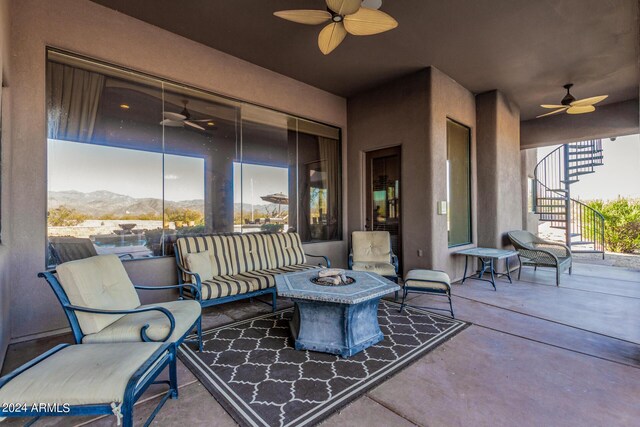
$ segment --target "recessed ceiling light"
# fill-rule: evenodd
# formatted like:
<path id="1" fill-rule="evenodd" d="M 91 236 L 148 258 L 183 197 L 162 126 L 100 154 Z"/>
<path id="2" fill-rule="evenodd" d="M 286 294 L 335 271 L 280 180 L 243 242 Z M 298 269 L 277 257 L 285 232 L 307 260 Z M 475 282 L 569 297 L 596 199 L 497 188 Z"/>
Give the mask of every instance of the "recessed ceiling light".
<path id="1" fill-rule="evenodd" d="M 126 110 L 130 109 L 130 106 L 127 104 L 123 104 L 125 103 L 121 104 L 120 103 L 120 108 Z"/>

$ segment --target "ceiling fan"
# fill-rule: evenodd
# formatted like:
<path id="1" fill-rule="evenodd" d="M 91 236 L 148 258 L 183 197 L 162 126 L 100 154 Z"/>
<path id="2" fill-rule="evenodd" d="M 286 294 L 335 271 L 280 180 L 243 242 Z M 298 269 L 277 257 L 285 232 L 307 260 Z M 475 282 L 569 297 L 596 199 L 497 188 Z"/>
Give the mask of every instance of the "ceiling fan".
<path id="1" fill-rule="evenodd" d="M 536 118 L 547 116 L 566 111 L 569 114 L 580 114 L 589 113 L 595 111 L 595 104 L 601 102 L 609 96 L 607 95 L 603 95 L 577 100 L 570 94 L 570 90 L 573 84 L 569 83 L 562 86 L 568 91 L 561 101 L 560 105 L 554 105 L 544 104 L 540 106 L 543 108 L 555 110 L 538 116 Z"/>
<path id="2" fill-rule="evenodd" d="M 214 126 L 213 118 L 205 119 L 192 120 L 191 115 L 187 108 L 188 100 L 182 100 L 184 107 L 181 113 L 167 112 L 168 111 L 163 112 L 164 119 L 159 123 L 162 125 L 172 127 L 182 127 L 187 126 L 204 131 L 207 130 L 197 122 L 202 122 L 207 124 L 209 126 Z"/>
<path id="3" fill-rule="evenodd" d="M 329 22 L 321 31 L 318 38 L 318 44 L 322 53 L 326 55 L 333 51 L 344 39 L 348 33 L 354 35 L 360 36 L 378 34 L 395 28 L 399 25 L 396 20 L 387 14 L 377 9 L 381 4 L 381 0 L 326 0 L 327 10 L 289 10 L 273 12 L 275 16 L 294 22 L 309 25 L 317 25 Z"/>

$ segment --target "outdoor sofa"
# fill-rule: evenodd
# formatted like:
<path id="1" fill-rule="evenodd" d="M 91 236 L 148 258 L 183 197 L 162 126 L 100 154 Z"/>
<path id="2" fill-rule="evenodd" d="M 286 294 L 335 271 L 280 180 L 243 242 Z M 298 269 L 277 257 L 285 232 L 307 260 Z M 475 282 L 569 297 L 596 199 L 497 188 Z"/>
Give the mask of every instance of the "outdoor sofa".
<path id="1" fill-rule="evenodd" d="M 190 288 L 181 289 L 181 296 L 195 299 L 204 307 L 221 304 L 232 301 L 264 295 L 271 295 L 273 312 L 276 308 L 276 299 L 275 276 L 279 274 L 317 268 L 318 264 L 307 264 L 307 257 L 323 258 L 326 266 L 330 267 L 330 261 L 326 256 L 305 254 L 299 234 L 294 232 L 287 233 L 259 233 L 212 235 L 178 238 L 175 245 L 175 253 L 178 270 L 179 284 L 193 284 L 197 290 L 196 296 Z"/>

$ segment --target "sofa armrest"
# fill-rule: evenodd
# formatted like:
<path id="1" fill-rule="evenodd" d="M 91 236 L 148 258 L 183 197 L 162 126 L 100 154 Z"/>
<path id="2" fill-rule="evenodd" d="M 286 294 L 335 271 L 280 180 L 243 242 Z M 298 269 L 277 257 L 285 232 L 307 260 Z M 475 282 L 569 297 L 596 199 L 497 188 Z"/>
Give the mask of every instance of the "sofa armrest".
<path id="1" fill-rule="evenodd" d="M 161 340 L 153 340 L 146 334 L 146 330 L 151 326 L 148 324 L 144 324 L 141 328 L 140 333 L 142 341 L 147 342 L 164 342 L 173 334 L 175 327 L 175 318 L 169 310 L 163 307 L 155 306 L 140 308 L 129 310 L 107 310 L 76 306 L 69 304 L 64 304 L 65 309 L 87 313 L 98 314 L 130 314 L 154 311 L 159 311 L 165 315 L 170 320 L 170 329 L 166 337 Z"/>
<path id="2" fill-rule="evenodd" d="M 195 288 L 197 292 L 196 295 L 198 301 L 201 301 L 200 297 L 202 293 L 201 294 L 202 284 L 201 279 L 199 274 L 197 273 L 192 272 L 183 267 L 180 263 L 177 263 L 177 266 L 180 272 L 191 276 L 195 278 L 196 280 Z M 182 280 L 182 279 L 179 273 L 179 279 Z M 181 285 L 185 286 L 188 284 L 182 284 Z M 192 283 L 191 286 L 195 286 Z"/>
<path id="3" fill-rule="evenodd" d="M 323 255 L 317 255 L 306 253 L 304 254 L 309 257 L 323 258 L 325 261 L 327 269 L 328 268 L 332 265 L 331 264 L 329 258 Z"/>

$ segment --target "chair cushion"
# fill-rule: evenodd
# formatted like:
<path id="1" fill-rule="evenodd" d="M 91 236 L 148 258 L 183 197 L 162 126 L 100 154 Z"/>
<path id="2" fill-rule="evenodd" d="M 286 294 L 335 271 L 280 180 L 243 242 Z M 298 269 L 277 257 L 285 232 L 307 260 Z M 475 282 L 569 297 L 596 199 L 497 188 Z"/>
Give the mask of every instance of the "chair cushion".
<path id="1" fill-rule="evenodd" d="M 443 290 L 447 291 L 451 288 L 450 283 L 450 279 L 447 273 L 439 271 L 420 269 L 409 270 L 404 279 L 404 285 L 407 286 L 417 288 L 421 288 L 426 290 L 431 289 Z"/>
<path id="2" fill-rule="evenodd" d="M 394 265 L 388 262 L 364 262 L 354 262 L 352 266 L 352 270 L 360 271 L 364 271 L 378 274 L 382 276 L 397 276 Z"/>
<path id="3" fill-rule="evenodd" d="M 124 268 L 120 259 L 115 255 L 102 255 L 60 264 L 57 268 L 58 278 L 71 304 L 84 307 L 109 310 L 124 310 L 136 308 L 140 305 L 139 297 Z M 76 312 L 80 326 L 84 334 L 92 334 L 100 331 L 124 315 L 115 315 L 95 314 Z"/>
<path id="4" fill-rule="evenodd" d="M 162 344 L 158 343 L 118 343 L 106 346 L 98 344 L 90 345 L 75 345 L 64 348 L 14 378 L 0 389 L 0 402 L 31 405 L 41 403 L 78 405 L 122 403 L 128 381 L 138 368 L 143 365 Z"/>
<path id="5" fill-rule="evenodd" d="M 241 275 L 236 275 L 234 276 L 217 276 L 209 280 L 202 283 L 202 300 L 207 300 L 242 294 L 258 289 L 258 284 L 256 280 L 252 278 L 244 277 Z"/>
<path id="6" fill-rule="evenodd" d="M 118 320 L 97 333 L 84 336 L 82 343 L 102 343 L 135 342 L 141 341 L 140 330 L 143 325 L 150 324 L 146 332 L 149 338 L 156 340 L 163 340 L 169 331 L 170 327 L 169 319 L 161 311 L 151 311 L 141 313 L 127 314 Z M 155 306 L 166 308 L 173 314 L 175 321 L 174 333 L 166 342 L 175 342 L 185 335 L 201 314 L 201 306 L 197 301 L 189 300 L 180 300 L 143 305 L 139 308 Z"/>
<path id="7" fill-rule="evenodd" d="M 235 274 L 245 273 L 243 272 L 272 268 L 266 237 L 265 233 L 249 233 L 241 235 L 227 236 L 229 242 L 230 254 L 235 267 Z"/>
<path id="8" fill-rule="evenodd" d="M 190 253 L 186 255 L 186 268 L 190 271 L 199 275 L 202 282 L 203 281 L 209 280 L 213 277 L 211 253 L 207 251 L 200 252 Z"/>
<path id="9" fill-rule="evenodd" d="M 275 286 L 275 279 L 276 275 L 280 274 L 317 268 L 317 265 L 304 264 L 300 265 L 294 265 L 282 267 L 274 269 L 251 271 L 243 273 L 234 277 L 243 277 L 247 279 L 252 279 L 254 282 L 254 290 L 260 290 L 269 288 Z"/>
<path id="10" fill-rule="evenodd" d="M 236 266 L 232 259 L 230 251 L 228 236 L 216 235 L 206 235 L 208 236 L 188 237 L 182 237 L 177 239 L 176 244 L 178 248 L 181 265 L 187 266 L 187 259 L 188 254 L 208 251 L 211 256 L 211 261 L 212 277 L 219 276 L 236 274 Z M 183 273 L 183 281 L 195 283 L 195 278 Z"/>
<path id="11" fill-rule="evenodd" d="M 306 264 L 306 259 L 299 234 L 297 233 L 270 233 L 263 235 L 268 245 L 271 261 L 270 268 L 276 268 L 294 265 Z"/>
<path id="12" fill-rule="evenodd" d="M 352 250 L 354 262 L 365 262 L 390 263 L 391 257 L 390 234 L 386 231 L 354 231 L 352 234 Z"/>

